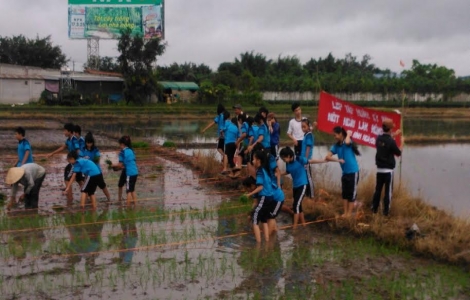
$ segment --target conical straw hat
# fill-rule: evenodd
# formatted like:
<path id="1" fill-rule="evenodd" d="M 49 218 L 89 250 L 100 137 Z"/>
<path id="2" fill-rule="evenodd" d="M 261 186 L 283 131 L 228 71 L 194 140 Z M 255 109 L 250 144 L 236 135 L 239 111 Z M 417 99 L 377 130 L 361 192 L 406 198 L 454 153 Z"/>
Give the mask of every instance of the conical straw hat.
<path id="1" fill-rule="evenodd" d="M 17 183 L 23 176 L 25 172 L 24 168 L 18 167 L 12 167 L 14 168 L 10 168 L 7 174 L 6 178 L 5 183 L 9 185 Z"/>

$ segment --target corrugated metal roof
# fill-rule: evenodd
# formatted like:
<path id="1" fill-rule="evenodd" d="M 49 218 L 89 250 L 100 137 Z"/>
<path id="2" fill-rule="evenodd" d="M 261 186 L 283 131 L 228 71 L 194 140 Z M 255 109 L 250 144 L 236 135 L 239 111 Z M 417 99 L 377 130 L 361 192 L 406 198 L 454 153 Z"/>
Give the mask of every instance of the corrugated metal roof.
<path id="1" fill-rule="evenodd" d="M 0 74 L 0 79 L 12 79 L 31 80 L 48 80 L 57 81 L 61 79 L 61 76 L 57 75 L 20 75 L 4 74 Z M 97 82 L 101 81 L 106 82 L 123 82 L 123 78 L 104 76 L 70 76 L 72 80 L 79 81 L 93 82 L 93 81 Z"/>
<path id="2" fill-rule="evenodd" d="M 36 80 L 43 80 L 44 78 L 44 76 L 40 75 L 22 75 L 4 74 L 0 74 L 0 79 L 16 79 L 27 80 L 31 79 Z"/>
<path id="3" fill-rule="evenodd" d="M 199 86 L 196 83 L 192 82 L 177 82 L 163 81 L 159 81 L 158 83 L 163 86 L 164 89 L 181 90 L 199 90 Z"/>
<path id="4" fill-rule="evenodd" d="M 92 81 L 96 81 L 117 82 L 121 82 L 125 81 L 123 79 L 118 77 L 100 76 L 71 76 L 71 79 L 77 81 L 85 81 L 89 82 Z"/>

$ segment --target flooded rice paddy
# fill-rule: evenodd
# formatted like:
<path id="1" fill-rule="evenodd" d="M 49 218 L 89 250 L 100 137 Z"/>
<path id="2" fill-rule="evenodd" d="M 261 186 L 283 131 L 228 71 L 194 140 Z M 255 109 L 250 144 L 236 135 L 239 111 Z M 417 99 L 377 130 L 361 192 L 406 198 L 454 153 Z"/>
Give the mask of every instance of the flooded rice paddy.
<path id="1" fill-rule="evenodd" d="M 2 299 L 470 299 L 468 276 L 464 271 L 428 260 L 416 258 L 393 247 L 380 244 L 369 238 L 361 239 L 330 233 L 325 223 L 313 224 L 293 232 L 290 228 L 291 218 L 282 214 L 278 220 L 279 226 L 285 226 L 270 242 L 257 245 L 251 233 L 247 217 L 251 205 L 237 201 L 241 192 L 230 179 L 208 178 L 173 161 L 168 157 L 157 157 L 148 150 L 136 150 L 140 174 L 137 184 L 138 204 L 136 208 L 125 208 L 117 198 L 117 184 L 119 173 L 107 170 L 104 159 L 117 160 L 117 151 L 105 150 L 103 156 L 101 166 L 113 200 L 110 204 L 104 202 L 105 198 L 101 191 L 97 191 L 99 205 L 96 211 L 79 211 L 77 202 L 68 207 L 62 192 L 65 155 L 58 155 L 48 160 L 38 157 L 37 162 L 46 167 L 47 175 L 40 194 L 39 212 L 24 211 L 21 207 L 9 212 L 2 205 L 0 212 L 0 293 Z M 433 161 L 435 170 L 445 168 L 447 172 L 458 167 L 458 157 L 469 151 L 467 146 L 438 146 L 416 154 L 411 149 L 403 161 Z M 14 153 L 6 151 L 0 163 L 0 192 L 8 196 L 9 188 L 4 185 L 5 172 L 14 162 Z M 41 141 L 62 143 L 61 131 L 41 128 Z M 364 150 L 362 165 L 366 168 L 372 151 Z M 113 139 L 103 135 L 99 139 L 101 145 L 112 143 L 117 146 Z M 318 147 L 316 155 L 325 155 L 326 148 Z M 74 185 L 74 199 L 78 200 L 79 194 L 78 187 Z M 444 159 L 453 152 L 457 160 Z M 9 133 L 0 131 L 0 135 L 4 141 Z M 28 135 L 35 136 L 34 130 L 29 130 Z M 412 176 L 411 169 L 403 173 Z M 442 185 L 449 185 L 441 179 Z M 424 174 L 431 176 L 425 169 Z"/>

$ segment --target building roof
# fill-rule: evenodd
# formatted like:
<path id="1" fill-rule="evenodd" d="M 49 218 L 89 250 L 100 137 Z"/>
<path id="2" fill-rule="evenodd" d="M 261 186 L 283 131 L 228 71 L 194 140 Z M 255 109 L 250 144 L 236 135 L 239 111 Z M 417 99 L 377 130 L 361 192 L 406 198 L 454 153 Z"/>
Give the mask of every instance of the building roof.
<path id="1" fill-rule="evenodd" d="M 188 90 L 195 91 L 199 90 L 199 87 L 196 83 L 192 82 L 181 82 L 163 81 L 159 81 L 158 83 L 163 86 L 164 89 L 181 90 Z"/>
<path id="2" fill-rule="evenodd" d="M 0 74 L 0 79 L 14 79 L 29 80 L 31 79 L 36 80 L 40 80 L 44 79 L 44 76 L 42 75 L 22 75 L 4 74 Z"/>
<path id="3" fill-rule="evenodd" d="M 122 78 L 105 76 L 96 76 L 84 75 L 86 76 L 80 75 L 71 75 L 70 78 L 71 80 L 83 82 L 121 82 L 125 81 Z M 47 80 L 59 80 L 64 77 L 58 76 L 42 76 Z"/>

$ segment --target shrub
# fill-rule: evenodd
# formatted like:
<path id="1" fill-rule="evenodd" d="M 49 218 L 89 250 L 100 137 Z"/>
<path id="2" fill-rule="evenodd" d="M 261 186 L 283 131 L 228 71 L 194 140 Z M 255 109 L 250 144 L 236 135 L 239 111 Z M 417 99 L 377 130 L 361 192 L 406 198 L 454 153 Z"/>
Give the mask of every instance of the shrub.
<path id="1" fill-rule="evenodd" d="M 132 147 L 137 149 L 141 148 L 139 149 L 145 148 L 149 148 L 149 143 L 142 141 L 135 141 L 137 142 L 132 142 Z"/>
<path id="2" fill-rule="evenodd" d="M 168 148 L 176 148 L 176 143 L 175 143 L 171 141 L 165 141 L 162 146 Z"/>

